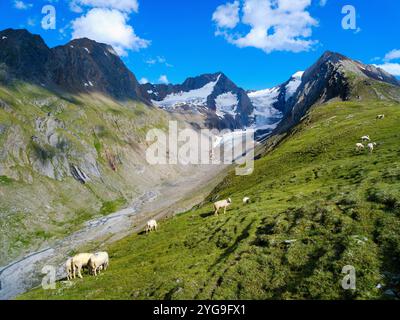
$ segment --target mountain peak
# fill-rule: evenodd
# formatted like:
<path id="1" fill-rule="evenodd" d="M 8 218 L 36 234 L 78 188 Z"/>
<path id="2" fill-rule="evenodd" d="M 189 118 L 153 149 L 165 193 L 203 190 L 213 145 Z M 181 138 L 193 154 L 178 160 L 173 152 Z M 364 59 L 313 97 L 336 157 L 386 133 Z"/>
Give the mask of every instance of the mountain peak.
<path id="1" fill-rule="evenodd" d="M 32 46 L 32 45 L 49 49 L 43 39 L 40 35 L 30 33 L 27 29 L 16 29 L 8 28 L 0 32 L 0 40 L 4 45 L 4 40 L 7 40 L 6 43 L 11 44 L 15 46 L 19 45 Z"/>
<path id="2" fill-rule="evenodd" d="M 2 63 L 7 75 L 7 79 L 17 78 L 38 83 L 48 82 L 48 76 L 46 73 L 46 64 L 51 58 L 51 50 L 45 43 L 41 36 L 32 34 L 25 29 L 7 29 L 0 32 L 0 64 Z"/>
<path id="3" fill-rule="evenodd" d="M 147 102 L 146 96 L 142 95 L 139 84 L 133 74 L 125 65 L 113 48 L 109 45 L 86 38 L 75 39 L 63 45 L 50 49 L 40 36 L 32 34 L 26 29 L 7 29 L 0 32 L 0 64 L 3 64 L 8 79 L 18 79 L 50 87 L 55 87 L 75 93 L 84 92 L 101 92 L 115 98 L 123 100 L 128 99 L 135 99 Z"/>
<path id="4" fill-rule="evenodd" d="M 304 71 L 298 71 L 292 75 L 291 78 L 294 79 L 300 79 L 300 81 L 304 73 Z"/>
<path id="5" fill-rule="evenodd" d="M 329 51 L 325 51 L 323 55 L 320 57 L 319 61 L 322 62 L 329 62 L 327 61 L 333 62 L 337 62 L 343 60 L 348 60 L 349 58 L 339 53 L 331 51 L 327 50 Z"/>

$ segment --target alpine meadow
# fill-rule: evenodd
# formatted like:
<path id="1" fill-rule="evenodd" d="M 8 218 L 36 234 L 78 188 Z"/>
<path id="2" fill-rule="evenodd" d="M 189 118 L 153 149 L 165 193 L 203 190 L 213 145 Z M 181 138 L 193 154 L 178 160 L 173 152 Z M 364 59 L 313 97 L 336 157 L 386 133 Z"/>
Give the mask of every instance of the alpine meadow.
<path id="1" fill-rule="evenodd" d="M 18 21 L 14 23 L 8 18 L 0 23 L 0 112 L 0 300 L 192 300 L 200 301 L 249 300 L 396 300 L 400 299 L 400 55 L 390 12 L 400 12 L 398 4 L 384 4 L 388 17 L 372 26 L 378 5 L 352 4 L 345 6 L 330 1 L 304 0 L 215 0 L 192 4 L 192 11 L 175 3 L 134 1 L 78 1 L 50 2 L 9 1 L 0 6 Z"/>

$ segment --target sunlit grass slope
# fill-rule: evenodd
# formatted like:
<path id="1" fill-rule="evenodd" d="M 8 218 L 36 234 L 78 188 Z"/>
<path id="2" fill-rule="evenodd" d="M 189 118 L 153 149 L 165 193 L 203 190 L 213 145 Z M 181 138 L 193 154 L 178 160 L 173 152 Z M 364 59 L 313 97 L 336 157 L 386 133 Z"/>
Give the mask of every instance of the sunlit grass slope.
<path id="1" fill-rule="evenodd" d="M 76 280 L 71 287 L 63 282 L 57 283 L 57 289 L 45 291 L 37 289 L 20 297 L 26 299 L 287 299 L 379 299 L 387 289 L 396 289 L 396 278 L 400 273 L 400 105 L 388 102 L 371 101 L 367 102 L 333 102 L 313 108 L 308 116 L 279 146 L 257 161 L 255 171 L 251 176 L 237 177 L 233 173 L 224 180 L 202 205 L 161 223 L 159 231 L 150 235 L 134 234 L 108 247 L 111 259 L 110 269 L 97 278 L 86 275 L 83 280 Z M 344 290 L 340 284 L 344 276 L 341 272 L 345 265 L 354 265 L 356 272 L 356 290 Z M 213 216 L 212 201 L 230 196 L 234 203 L 225 215 Z M 378 145 L 374 153 L 355 152 L 355 144 L 367 133 Z M 242 205 L 243 196 L 251 197 L 251 204 Z M 376 120 L 377 113 L 386 115 L 385 120 Z"/>

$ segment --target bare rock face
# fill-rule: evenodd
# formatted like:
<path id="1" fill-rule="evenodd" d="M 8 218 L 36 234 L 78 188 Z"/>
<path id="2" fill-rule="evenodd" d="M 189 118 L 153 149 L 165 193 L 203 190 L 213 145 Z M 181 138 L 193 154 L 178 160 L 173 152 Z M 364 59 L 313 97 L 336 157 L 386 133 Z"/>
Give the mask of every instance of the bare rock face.
<path id="1" fill-rule="evenodd" d="M 335 98 L 345 101 L 358 96 L 357 89 L 353 88 L 350 78 L 353 77 L 364 82 L 365 87 L 369 85 L 371 81 L 378 81 L 387 83 L 396 87 L 400 86 L 400 82 L 393 76 L 381 69 L 370 65 L 365 65 L 357 61 L 352 60 L 340 54 L 326 51 L 317 62 L 303 73 L 301 84 L 293 96 L 284 106 L 285 112 L 285 116 L 275 132 L 283 133 L 298 123 L 301 119 L 311 107 L 316 104 L 321 104 Z"/>
<path id="2" fill-rule="evenodd" d="M 143 95 L 136 77 L 125 65 L 111 46 L 93 41 L 85 38 L 74 40 L 65 45 L 50 49 L 39 35 L 34 35 L 25 30 L 6 29 L 0 32 L 0 70 L 9 77 L 30 82 L 50 88 L 67 91 L 72 93 L 93 92 L 100 92 L 119 100 L 133 99 L 148 102 L 147 96 Z"/>
<path id="3" fill-rule="evenodd" d="M 133 73 L 129 71 L 111 46 L 103 44 L 85 38 L 74 40 L 63 46 L 56 47 L 52 50 L 54 57 L 50 64 L 50 68 L 52 71 L 52 78 L 55 84 L 72 92 L 89 91 L 93 91 L 104 92 L 117 99 L 136 99 L 145 101 L 141 94 L 139 83 Z"/>
<path id="4" fill-rule="evenodd" d="M 51 76 L 48 72 L 47 67 L 48 61 L 52 59 L 52 53 L 41 37 L 37 35 L 33 35 L 26 30 L 23 29 L 19 30 L 7 29 L 0 32 L 0 64 L 3 64 L 5 70 L 9 76 L 28 81 L 38 83 L 49 83 Z"/>

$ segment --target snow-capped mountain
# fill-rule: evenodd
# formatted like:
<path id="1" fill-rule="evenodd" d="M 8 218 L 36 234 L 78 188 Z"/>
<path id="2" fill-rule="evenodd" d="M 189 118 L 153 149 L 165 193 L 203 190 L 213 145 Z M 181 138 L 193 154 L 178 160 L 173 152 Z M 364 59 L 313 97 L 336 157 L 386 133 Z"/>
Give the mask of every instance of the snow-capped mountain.
<path id="1" fill-rule="evenodd" d="M 399 101 L 398 91 L 396 87 L 400 86 L 400 81 L 390 74 L 381 69 L 371 65 L 367 65 L 338 53 L 327 51 L 320 58 L 316 63 L 306 70 L 302 76 L 301 84 L 296 90 L 294 95 L 289 99 L 285 105 L 284 112 L 285 115 L 275 132 L 286 132 L 292 127 L 297 124 L 312 106 L 322 104 L 332 99 L 349 100 L 363 100 L 374 99 Z M 380 83 L 375 88 L 374 83 Z"/>
<path id="2" fill-rule="evenodd" d="M 197 77 L 189 78 L 182 84 L 176 85 L 168 85 L 162 84 L 154 85 L 149 83 L 142 85 L 142 89 L 150 98 L 153 104 L 161 108 L 171 112 L 182 112 L 200 114 L 205 117 L 205 126 L 219 129 L 228 128 L 232 129 L 245 128 L 253 124 L 253 119 L 251 116 L 254 110 L 254 107 L 245 90 L 241 89 L 230 80 L 227 76 L 220 72 L 213 74 L 205 74 Z"/>
<path id="3" fill-rule="evenodd" d="M 224 128 L 235 129 L 251 128 L 264 134 L 270 133 L 278 124 L 286 113 L 289 99 L 293 96 L 300 85 L 303 72 L 296 72 L 287 82 L 275 87 L 258 91 L 245 91 L 236 85 L 222 73 L 207 74 L 187 79 L 184 83 L 179 85 L 161 84 L 154 85 L 149 83 L 142 85 L 142 91 L 148 95 L 154 105 L 171 112 L 179 112 L 187 114 L 200 114 L 205 116 L 206 120 L 204 124 L 206 127 L 222 129 Z"/>
<path id="4" fill-rule="evenodd" d="M 286 105 L 290 98 L 292 98 L 301 84 L 303 72 L 299 71 L 294 74 L 288 81 L 278 86 L 268 89 L 248 92 L 248 95 L 254 107 L 254 111 L 252 115 L 253 121 L 253 128 L 264 133 L 268 133 L 275 129 L 283 117 L 286 111 Z"/>

